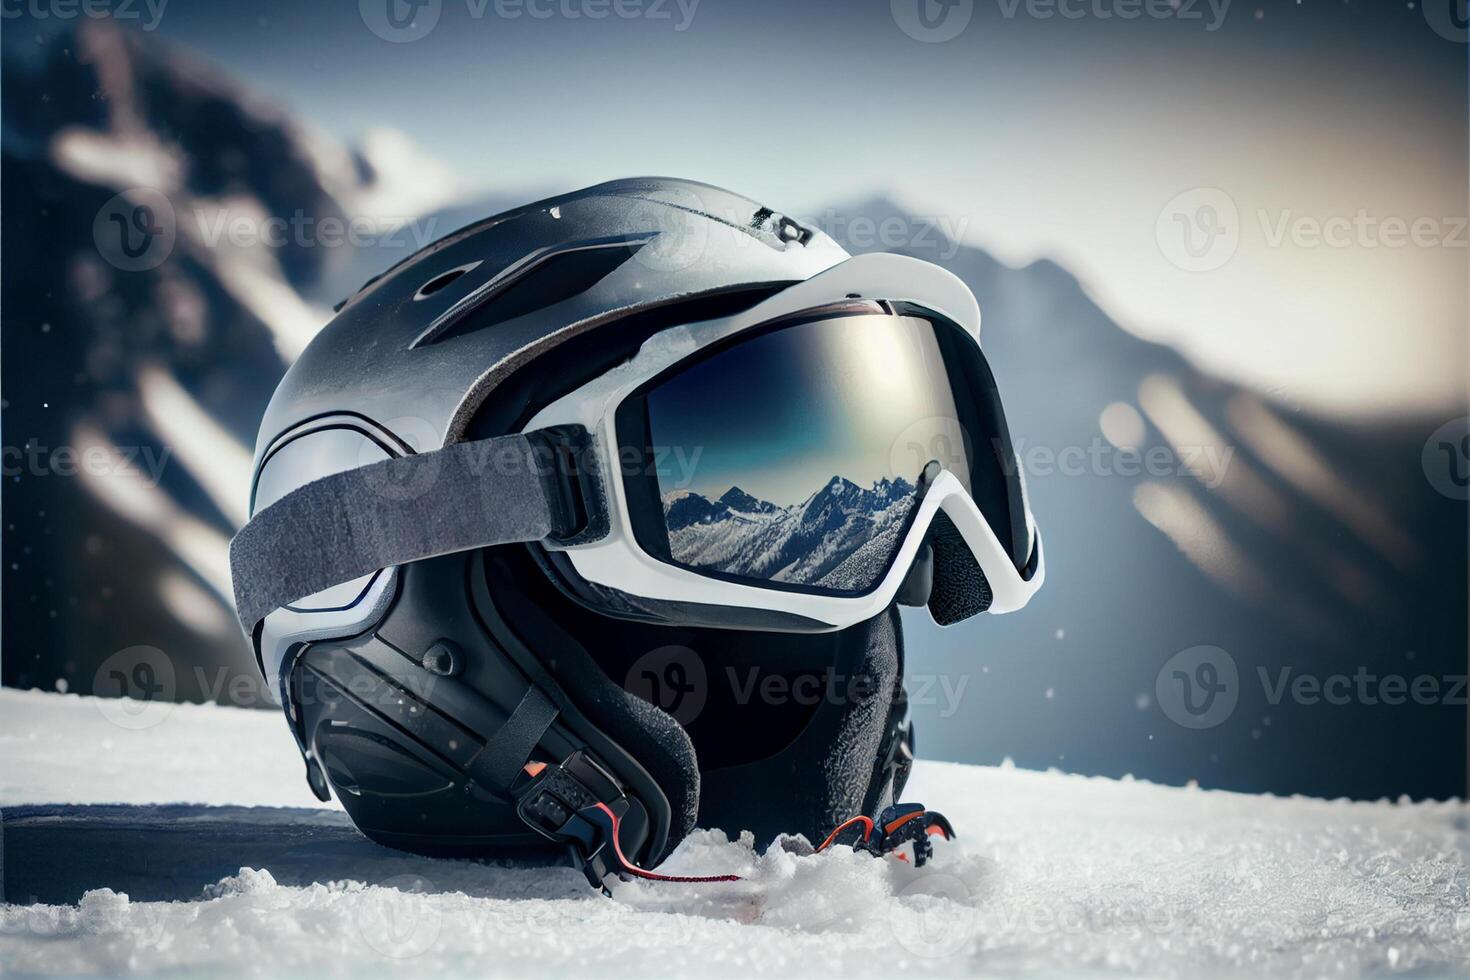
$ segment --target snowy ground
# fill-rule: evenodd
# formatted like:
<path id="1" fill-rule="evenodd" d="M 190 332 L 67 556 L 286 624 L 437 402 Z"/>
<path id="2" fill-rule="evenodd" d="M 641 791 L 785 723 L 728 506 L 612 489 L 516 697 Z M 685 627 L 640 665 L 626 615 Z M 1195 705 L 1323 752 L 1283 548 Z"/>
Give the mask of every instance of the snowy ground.
<path id="1" fill-rule="evenodd" d="M 201 706 L 147 708 L 61 695 L 0 690 L 0 785 L 6 905 L 0 905 L 0 974 L 153 973 L 291 975 L 814 975 L 1138 973 L 1177 976 L 1467 975 L 1470 966 L 1470 809 L 1460 804 L 1396 805 L 1265 798 L 1042 773 L 923 763 L 908 795 L 950 815 L 961 834 L 925 870 L 842 851 L 814 857 L 761 853 L 717 834 L 698 834 L 665 867 L 692 872 L 736 871 L 751 880 L 719 885 L 616 883 L 612 901 L 592 893 L 571 870 L 517 870 L 415 858 L 372 845 L 356 835 L 341 812 L 310 797 L 284 724 L 274 714 Z"/>

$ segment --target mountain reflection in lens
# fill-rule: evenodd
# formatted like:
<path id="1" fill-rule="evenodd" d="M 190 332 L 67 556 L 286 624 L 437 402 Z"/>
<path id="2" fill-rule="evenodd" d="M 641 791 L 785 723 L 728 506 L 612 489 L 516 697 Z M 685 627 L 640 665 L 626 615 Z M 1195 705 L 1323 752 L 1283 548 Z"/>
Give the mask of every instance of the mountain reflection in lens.
<path id="1" fill-rule="evenodd" d="M 671 559 L 684 566 L 735 576 L 846 593 L 862 593 L 877 586 L 900 545 L 918 499 L 916 483 L 927 461 L 895 446 L 950 444 L 958 422 L 948 377 L 932 324 L 919 318 L 883 315 L 839 316 L 772 330 L 697 362 L 651 390 L 647 398 L 650 439 L 657 447 L 680 447 L 698 462 L 691 473 L 658 475 Z M 945 466 L 963 477 L 969 471 L 963 460 L 944 459 Z"/>

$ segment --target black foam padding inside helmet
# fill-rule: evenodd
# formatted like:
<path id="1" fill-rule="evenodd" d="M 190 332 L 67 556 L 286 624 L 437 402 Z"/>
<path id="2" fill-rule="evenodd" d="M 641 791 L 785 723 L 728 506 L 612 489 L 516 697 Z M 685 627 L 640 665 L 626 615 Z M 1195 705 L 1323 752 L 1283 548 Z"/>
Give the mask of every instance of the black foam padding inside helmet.
<path id="1" fill-rule="evenodd" d="M 969 547 L 949 517 L 941 511 L 935 515 L 929 534 L 929 541 L 934 553 L 934 580 L 928 603 L 929 610 L 935 621 L 942 626 L 950 625 L 986 611 L 992 602 L 993 594 L 987 579 Z"/>
<path id="2" fill-rule="evenodd" d="M 529 548 L 511 546 L 486 550 L 487 579 L 491 594 L 514 595 L 514 627 L 519 631 L 533 623 L 542 660 L 554 662 L 557 676 L 575 699 L 578 685 L 603 691 L 587 714 L 625 744 L 663 784 L 676 780 L 660 774 L 643 756 L 650 750 L 696 767 L 697 824 L 736 834 L 749 829 L 761 844 L 781 833 L 801 833 L 819 841 L 842 819 L 878 810 L 887 781 L 877 770 L 881 746 L 896 698 L 901 696 L 903 654 L 900 619 L 895 608 L 847 629 L 822 633 L 791 633 L 653 624 L 614 619 L 586 609 L 553 585 Z M 639 732 L 640 711 L 626 711 L 603 685 L 609 685 L 654 712 L 657 728 Z M 682 737 L 692 749 L 688 756 L 678 751 Z"/>
<path id="3" fill-rule="evenodd" d="M 698 823 L 735 833 L 752 830 L 759 846 L 784 833 L 800 833 L 816 844 L 843 821 L 860 813 L 872 817 L 892 798 L 892 790 L 881 766 L 880 752 L 896 698 L 901 698 L 903 654 L 901 625 L 897 608 L 891 607 L 870 620 L 834 634 L 832 683 L 793 740 L 776 754 L 741 765 L 705 769 Z"/>

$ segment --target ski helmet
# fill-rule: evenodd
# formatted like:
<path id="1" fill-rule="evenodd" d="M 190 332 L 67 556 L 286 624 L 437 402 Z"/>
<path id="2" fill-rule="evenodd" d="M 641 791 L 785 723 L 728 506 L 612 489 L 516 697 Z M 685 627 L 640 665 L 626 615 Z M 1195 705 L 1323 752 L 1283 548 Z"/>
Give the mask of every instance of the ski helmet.
<path id="1" fill-rule="evenodd" d="M 570 853 L 590 874 L 655 866 L 695 825 L 824 839 L 855 814 L 868 821 L 898 797 L 911 759 L 898 605 L 927 606 L 939 623 L 1021 607 L 1043 580 L 1040 546 L 994 380 L 979 348 L 979 307 L 958 278 L 930 264 L 895 255 L 850 256 L 822 231 L 730 192 L 690 181 L 644 177 L 605 183 L 493 216 L 445 237 L 377 276 L 346 301 L 282 379 L 259 428 L 248 524 L 231 545 L 237 607 L 262 671 L 280 698 L 319 798 L 334 792 L 359 829 L 378 842 L 423 853 L 538 858 Z"/>

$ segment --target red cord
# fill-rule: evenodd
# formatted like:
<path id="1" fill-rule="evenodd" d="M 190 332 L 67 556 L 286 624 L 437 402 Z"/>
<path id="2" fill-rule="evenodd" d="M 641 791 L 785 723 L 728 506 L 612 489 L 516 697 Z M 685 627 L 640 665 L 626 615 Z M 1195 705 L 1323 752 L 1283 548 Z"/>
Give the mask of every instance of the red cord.
<path id="1" fill-rule="evenodd" d="M 620 871 L 646 880 L 681 883 L 700 883 L 729 882 L 745 880 L 741 876 L 732 874 L 701 876 L 685 876 L 667 875 L 641 869 L 628 860 L 622 851 L 619 839 L 620 818 L 606 803 L 598 802 L 593 807 L 605 816 L 610 827 L 610 838 Z M 838 835 L 851 826 L 859 825 L 863 827 L 862 841 L 870 840 L 874 830 L 873 820 L 865 815 L 859 815 L 848 819 L 836 827 L 822 843 L 815 848 L 815 852 L 821 852 L 830 846 Z M 927 828 L 927 834 L 947 836 L 938 825 Z M 899 859 L 908 860 L 902 854 Z"/>
<path id="2" fill-rule="evenodd" d="M 729 882 L 743 880 L 740 876 L 732 874 L 704 876 L 678 876 L 661 874 L 639 868 L 630 862 L 623 854 L 618 837 L 619 833 L 620 818 L 605 803 L 599 802 L 594 806 L 606 815 L 611 825 L 611 839 L 615 855 L 621 870 L 629 874 L 649 880 L 668 882 L 689 883 Z"/>

